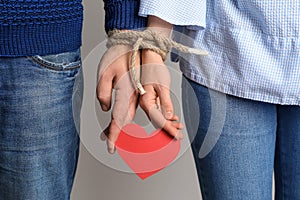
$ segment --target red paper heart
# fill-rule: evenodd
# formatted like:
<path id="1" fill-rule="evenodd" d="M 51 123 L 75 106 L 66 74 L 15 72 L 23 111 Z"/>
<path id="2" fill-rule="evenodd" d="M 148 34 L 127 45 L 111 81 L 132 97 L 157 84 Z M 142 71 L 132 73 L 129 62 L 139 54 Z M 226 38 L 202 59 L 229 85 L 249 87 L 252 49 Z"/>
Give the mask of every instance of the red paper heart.
<path id="1" fill-rule="evenodd" d="M 180 150 L 180 140 L 175 140 L 162 130 L 154 130 L 149 136 L 146 132 L 142 127 L 136 124 L 129 124 L 122 128 L 120 134 L 116 143 L 116 148 L 118 152 L 121 157 L 134 172 L 143 180 L 148 177 L 156 173 L 161 170 L 167 166 L 175 159 L 178 154 Z"/>

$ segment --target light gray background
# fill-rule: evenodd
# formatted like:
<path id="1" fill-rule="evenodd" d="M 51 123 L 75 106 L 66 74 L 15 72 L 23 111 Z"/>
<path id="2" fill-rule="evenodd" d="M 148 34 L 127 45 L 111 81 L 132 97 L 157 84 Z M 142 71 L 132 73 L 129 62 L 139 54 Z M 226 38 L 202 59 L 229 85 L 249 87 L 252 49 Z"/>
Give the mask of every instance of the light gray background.
<path id="1" fill-rule="evenodd" d="M 81 146 L 78 169 L 74 186 L 71 198 L 73 200 L 142 200 L 180 200 L 184 199 L 193 200 L 201 200 L 201 197 L 195 169 L 192 156 L 190 149 L 173 164 L 157 174 L 143 181 L 133 174 L 122 173 L 112 169 L 102 164 L 91 155 L 82 144 Z M 84 22 L 82 55 L 83 59 L 87 56 L 92 49 L 105 39 L 104 24 L 104 13 L 102 0 L 84 0 L 84 9 L 85 17 Z M 82 66 L 85 67 L 97 67 L 97 62 L 94 66 Z"/>

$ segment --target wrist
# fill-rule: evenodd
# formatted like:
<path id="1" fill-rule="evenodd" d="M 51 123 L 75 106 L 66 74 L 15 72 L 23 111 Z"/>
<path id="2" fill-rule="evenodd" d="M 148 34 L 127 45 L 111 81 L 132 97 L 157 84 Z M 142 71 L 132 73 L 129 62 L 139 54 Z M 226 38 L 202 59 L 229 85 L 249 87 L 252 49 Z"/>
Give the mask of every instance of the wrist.
<path id="1" fill-rule="evenodd" d="M 173 26 L 173 25 L 166 21 L 162 19 L 155 16 L 148 16 L 147 30 L 148 29 L 154 31 L 162 36 L 170 38 L 168 37 L 170 37 Z"/>
<path id="2" fill-rule="evenodd" d="M 152 50 L 148 49 L 143 49 L 142 52 L 142 60 L 146 62 L 150 61 L 151 60 L 152 62 L 155 61 L 159 62 L 159 63 L 163 62 L 163 59 L 161 55 L 157 53 Z M 154 62 L 155 63 L 157 62 Z"/>

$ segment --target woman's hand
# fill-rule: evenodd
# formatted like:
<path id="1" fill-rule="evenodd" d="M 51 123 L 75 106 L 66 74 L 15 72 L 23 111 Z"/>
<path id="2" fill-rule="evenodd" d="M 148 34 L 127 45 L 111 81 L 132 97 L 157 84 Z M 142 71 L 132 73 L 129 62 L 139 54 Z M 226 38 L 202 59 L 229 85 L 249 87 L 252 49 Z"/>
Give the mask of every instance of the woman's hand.
<path id="1" fill-rule="evenodd" d="M 159 55 L 154 52 L 150 50 L 143 50 L 141 58 L 142 58 L 142 71 L 141 82 L 146 92 L 144 95 L 140 96 L 139 103 L 142 108 L 148 116 L 151 121 L 156 128 L 160 128 L 165 130 L 170 135 L 177 139 L 182 139 L 183 135 L 179 130 L 183 128 L 182 124 L 178 122 L 178 116 L 174 115 L 174 111 L 172 102 L 170 96 L 170 75 L 168 70 L 162 59 Z"/>
<path id="2" fill-rule="evenodd" d="M 160 55 L 150 50 L 142 50 L 142 56 L 141 54 L 142 64 L 142 74 L 141 81 L 146 91 L 144 95 L 140 97 L 139 103 L 148 116 L 152 122 L 157 128 L 161 128 L 165 130 L 170 135 L 177 139 L 181 139 L 183 136 L 180 130 L 184 126 L 178 122 L 178 116 L 174 115 L 174 111 L 172 102 L 170 96 L 170 80 L 171 82 L 169 71 L 163 61 Z M 155 32 L 164 37 L 169 37 L 172 29 L 173 25 L 155 16 L 148 16 L 148 28 Z"/>

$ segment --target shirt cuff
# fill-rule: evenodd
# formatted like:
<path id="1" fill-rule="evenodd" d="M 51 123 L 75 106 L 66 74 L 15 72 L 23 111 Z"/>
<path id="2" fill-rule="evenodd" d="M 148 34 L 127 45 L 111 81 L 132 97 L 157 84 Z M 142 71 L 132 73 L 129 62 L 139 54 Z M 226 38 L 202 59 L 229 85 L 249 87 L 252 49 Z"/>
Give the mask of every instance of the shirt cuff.
<path id="1" fill-rule="evenodd" d="M 105 31 L 107 32 L 114 29 L 118 29 L 122 30 L 126 29 L 129 30 L 145 28 L 147 24 L 147 18 L 138 15 L 140 5 L 140 1 L 138 0 L 104 0 L 105 20 Z"/>
<path id="2" fill-rule="evenodd" d="M 206 20 L 206 0 L 188 0 L 190 1 L 184 0 L 141 0 L 140 5 L 139 16 L 145 17 L 149 15 L 153 15 L 158 17 L 174 25 L 187 26 L 201 27 L 205 28 Z"/>

